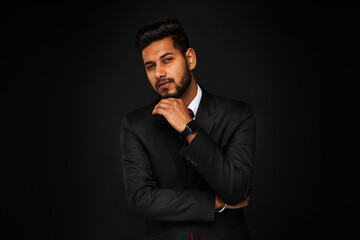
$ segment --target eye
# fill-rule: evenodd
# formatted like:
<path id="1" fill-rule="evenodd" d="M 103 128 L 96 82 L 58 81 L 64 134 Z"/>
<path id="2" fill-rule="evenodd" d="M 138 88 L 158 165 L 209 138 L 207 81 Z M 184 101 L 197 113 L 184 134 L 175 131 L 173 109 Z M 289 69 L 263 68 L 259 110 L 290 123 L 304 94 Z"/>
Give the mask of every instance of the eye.
<path id="1" fill-rule="evenodd" d="M 174 59 L 172 58 L 166 58 L 166 60 L 165 58 L 163 62 L 165 63 L 169 63 Z"/>
<path id="2" fill-rule="evenodd" d="M 146 70 L 148 71 L 152 70 L 155 66 L 154 64 L 150 64 L 146 66 Z"/>

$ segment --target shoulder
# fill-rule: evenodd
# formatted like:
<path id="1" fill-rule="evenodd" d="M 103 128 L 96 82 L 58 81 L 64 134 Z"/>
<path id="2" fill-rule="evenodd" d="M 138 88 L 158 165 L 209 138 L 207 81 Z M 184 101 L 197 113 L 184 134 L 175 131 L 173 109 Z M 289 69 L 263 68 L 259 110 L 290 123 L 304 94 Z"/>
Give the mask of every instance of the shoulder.
<path id="1" fill-rule="evenodd" d="M 213 134 L 221 139 L 220 144 L 222 146 L 228 143 L 228 140 L 232 138 L 235 134 L 242 137 L 239 138 L 251 139 L 255 136 L 256 122 L 254 113 L 251 106 L 246 102 L 231 98 L 216 95 L 212 95 L 212 101 L 215 107 L 214 108 L 215 110 L 211 116 L 212 120 L 214 121 L 216 126 Z M 246 138 L 247 135 L 250 138 Z"/>
<path id="2" fill-rule="evenodd" d="M 238 110 L 244 111 L 248 111 L 251 108 L 249 104 L 245 102 L 235 99 L 217 95 L 211 94 L 212 97 L 216 105 L 223 108 L 235 108 Z"/>
<path id="3" fill-rule="evenodd" d="M 137 128 L 142 126 L 144 127 L 151 122 L 154 117 L 153 118 L 152 112 L 154 107 L 154 103 L 152 103 L 145 106 L 139 108 L 130 112 L 125 115 L 122 121 L 122 124 L 126 127 Z"/>
<path id="4" fill-rule="evenodd" d="M 243 118 L 253 113 L 252 107 L 248 103 L 235 99 L 227 97 L 215 95 L 216 94 L 209 94 L 210 98 L 211 98 L 216 110 L 216 112 L 221 113 L 226 113 L 227 117 L 228 116 L 234 117 L 238 119 Z"/>

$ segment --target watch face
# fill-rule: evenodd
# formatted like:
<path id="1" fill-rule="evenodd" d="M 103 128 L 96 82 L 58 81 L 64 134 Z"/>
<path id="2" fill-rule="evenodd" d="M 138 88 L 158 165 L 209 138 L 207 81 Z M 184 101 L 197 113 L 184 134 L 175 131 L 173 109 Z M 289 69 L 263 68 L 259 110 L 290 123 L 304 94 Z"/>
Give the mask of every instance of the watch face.
<path id="1" fill-rule="evenodd" d="M 196 120 L 193 120 L 187 124 L 184 130 L 181 134 L 185 139 L 186 137 L 186 136 L 200 129 L 200 128 L 196 122 L 194 121 Z"/>
<path id="2" fill-rule="evenodd" d="M 193 132 L 191 128 L 190 129 L 189 125 L 186 125 L 186 129 L 185 127 L 186 131 L 189 131 L 187 132 L 192 133 Z"/>

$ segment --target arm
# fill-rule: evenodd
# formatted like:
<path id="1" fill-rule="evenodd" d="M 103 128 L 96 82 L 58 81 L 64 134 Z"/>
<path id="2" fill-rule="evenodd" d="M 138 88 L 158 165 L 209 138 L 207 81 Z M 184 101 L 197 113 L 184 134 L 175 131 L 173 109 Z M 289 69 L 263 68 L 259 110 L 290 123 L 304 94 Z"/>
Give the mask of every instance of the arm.
<path id="1" fill-rule="evenodd" d="M 190 161 L 197 170 L 209 184 L 217 195 L 227 204 L 234 205 L 244 200 L 249 195 L 251 183 L 254 153 L 255 131 L 255 119 L 251 108 L 248 106 L 246 111 L 236 127 L 225 149 L 221 149 L 205 132 L 200 129 L 189 145 L 181 150 L 181 154 L 186 158 L 190 159 Z"/>
<path id="2" fill-rule="evenodd" d="M 225 149 L 221 149 L 212 139 L 208 134 L 201 129 L 192 135 L 187 137 L 189 145 L 180 151 L 181 155 L 190 161 L 197 170 L 209 184 L 217 195 L 226 203 L 231 205 L 235 205 L 242 202 L 249 195 L 251 183 L 254 153 L 255 149 L 255 120 L 253 112 L 250 106 L 246 105 L 243 109 L 237 109 L 243 112 L 239 117 L 238 121 L 228 142 Z M 172 127 L 179 132 L 183 130 L 188 122 L 191 121 L 188 111 L 181 99 L 169 98 L 160 101 L 155 107 L 152 114 L 160 114 L 164 116 Z"/>
<path id="3" fill-rule="evenodd" d="M 132 129 L 126 117 L 122 123 L 121 136 L 121 152 L 123 167 L 124 181 L 126 194 L 135 214 L 139 218 L 146 219 L 170 221 L 214 221 L 214 201 L 215 197 L 213 193 L 186 189 L 177 191 L 170 189 L 159 188 L 153 177 L 149 157 L 146 150 L 139 140 L 135 133 Z"/>

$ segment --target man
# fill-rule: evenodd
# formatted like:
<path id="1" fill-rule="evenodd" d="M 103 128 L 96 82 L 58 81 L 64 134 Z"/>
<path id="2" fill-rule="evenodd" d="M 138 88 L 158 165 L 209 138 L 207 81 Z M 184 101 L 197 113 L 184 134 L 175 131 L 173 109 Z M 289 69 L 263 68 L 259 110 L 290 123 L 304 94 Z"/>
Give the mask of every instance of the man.
<path id="1" fill-rule="evenodd" d="M 121 144 L 125 189 L 129 202 L 137 217 L 146 221 L 144 232 L 147 239 L 164 239 L 169 240 L 184 239 L 205 240 L 214 239 L 219 240 L 250 239 L 244 216 L 243 207 L 248 204 L 253 168 L 255 133 L 255 122 L 252 110 L 248 104 L 238 101 L 213 95 L 197 84 L 193 72 L 197 62 L 195 51 L 190 46 L 185 32 L 177 20 L 169 20 L 145 26 L 139 30 L 136 39 L 136 46 L 141 53 L 148 79 L 158 96 L 157 100 L 151 104 L 126 115 L 122 123 Z"/>

